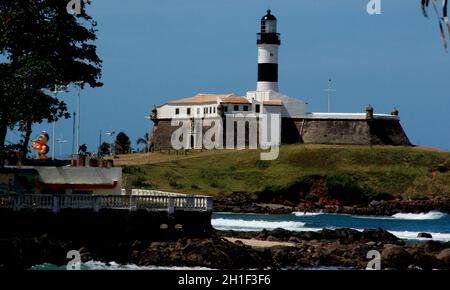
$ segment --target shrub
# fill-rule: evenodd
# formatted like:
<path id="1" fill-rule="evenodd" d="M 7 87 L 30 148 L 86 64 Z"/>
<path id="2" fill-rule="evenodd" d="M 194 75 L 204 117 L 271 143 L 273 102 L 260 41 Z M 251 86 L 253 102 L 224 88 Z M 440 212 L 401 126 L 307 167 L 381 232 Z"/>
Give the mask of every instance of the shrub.
<path id="1" fill-rule="evenodd" d="M 270 165 L 269 161 L 263 160 L 257 160 L 256 163 L 256 167 L 263 170 L 269 167 L 270 167 Z"/>
<path id="2" fill-rule="evenodd" d="M 258 194 L 258 200 L 264 202 L 269 202 L 275 199 L 280 199 L 287 200 L 291 202 L 296 204 L 300 201 L 303 196 L 307 195 L 310 191 L 313 179 L 317 178 L 317 176 L 302 176 L 292 183 L 286 186 L 270 186 L 266 187 L 263 191 Z"/>
<path id="3" fill-rule="evenodd" d="M 345 205 L 363 204 L 367 202 L 367 196 L 369 193 L 359 186 L 354 178 L 348 175 L 335 175 L 327 178 L 327 186 L 330 197 L 341 202 Z"/>
<path id="4" fill-rule="evenodd" d="M 145 189 L 156 189 L 160 188 L 156 185 L 151 183 L 146 182 L 145 178 L 139 176 L 133 180 L 133 187 Z"/>
<path id="5" fill-rule="evenodd" d="M 305 200 L 309 201 L 310 202 L 317 202 L 319 198 L 316 195 L 312 194 L 308 193 L 310 194 L 308 194 L 305 196 Z"/>

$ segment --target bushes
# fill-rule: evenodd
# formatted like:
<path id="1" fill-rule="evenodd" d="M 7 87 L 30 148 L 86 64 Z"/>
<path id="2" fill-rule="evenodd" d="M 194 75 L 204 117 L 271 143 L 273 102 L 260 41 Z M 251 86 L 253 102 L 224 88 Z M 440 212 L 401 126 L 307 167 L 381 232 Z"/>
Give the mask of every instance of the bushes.
<path id="1" fill-rule="evenodd" d="M 334 199 L 340 201 L 343 205 L 347 205 L 366 204 L 372 200 L 389 200 L 394 199 L 392 195 L 387 193 L 375 192 L 368 188 L 361 187 L 356 179 L 350 175 L 336 175 L 327 177 L 327 187 L 329 196 Z"/>
<path id="2" fill-rule="evenodd" d="M 262 192 L 258 193 L 258 200 L 262 202 L 273 202 L 277 200 L 286 200 L 291 202 L 297 204 L 309 193 L 312 183 L 316 176 L 311 176 L 302 176 L 295 181 L 291 184 L 286 186 L 270 186 L 265 188 Z"/>
<path id="3" fill-rule="evenodd" d="M 255 164 L 257 168 L 263 170 L 269 167 L 270 167 L 270 165 L 269 161 L 261 160 L 257 160 Z"/>
<path id="4" fill-rule="evenodd" d="M 366 204 L 372 200 L 389 200 L 393 199 L 393 195 L 382 192 L 376 192 L 364 187 L 360 186 L 358 181 L 352 175 L 342 175 L 323 176 L 315 175 L 310 175 L 302 176 L 293 183 L 287 186 L 271 186 L 267 187 L 262 191 L 258 193 L 258 201 L 263 202 L 283 203 L 288 201 L 294 204 L 298 204 L 303 200 L 310 202 L 318 202 L 320 198 L 330 199 L 338 202 L 343 205 L 351 205 Z"/>
<path id="5" fill-rule="evenodd" d="M 158 189 L 158 186 L 154 184 L 150 183 L 148 183 L 147 184 L 146 179 L 142 178 L 144 177 L 139 176 L 134 179 L 136 180 L 133 180 L 133 186 L 134 188 L 147 189 L 151 189 L 155 190 Z"/>
<path id="6" fill-rule="evenodd" d="M 367 200 L 364 196 L 366 192 L 354 181 L 352 177 L 345 175 L 336 175 L 334 176 L 327 177 L 327 187 L 329 196 L 333 199 L 340 201 L 342 204 L 347 205 L 361 204 L 367 202 Z"/>

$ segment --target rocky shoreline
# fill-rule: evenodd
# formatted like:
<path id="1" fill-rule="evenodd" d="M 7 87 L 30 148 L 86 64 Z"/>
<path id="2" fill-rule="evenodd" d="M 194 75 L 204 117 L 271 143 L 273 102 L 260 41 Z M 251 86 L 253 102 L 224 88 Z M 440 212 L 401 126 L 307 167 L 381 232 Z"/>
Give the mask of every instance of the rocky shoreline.
<path id="1" fill-rule="evenodd" d="M 355 269 L 365 269 L 369 261 L 367 255 L 369 251 L 376 250 L 381 254 L 381 268 L 402 270 L 413 269 L 450 269 L 450 243 L 430 241 L 418 244 L 408 244 L 383 229 L 368 229 L 361 232 L 345 228 L 343 229 L 329 230 L 325 229 L 318 232 L 293 232 L 281 229 L 270 231 L 255 232 L 213 231 L 210 236 L 200 237 L 187 237 L 170 240 L 90 240 L 86 237 L 81 241 L 64 240 L 46 235 L 32 238 L 0 240 L 0 269 L 28 269 L 35 265 L 46 263 L 63 265 L 67 263 L 66 255 L 67 251 L 75 249 L 80 252 L 82 261 L 115 262 L 121 264 L 134 264 L 140 266 L 180 266 L 205 267 L 215 269 L 297 269 L 321 267 L 331 267 Z M 259 246 L 249 246 L 250 242 L 258 242 Z"/>
<path id="2" fill-rule="evenodd" d="M 219 212 L 248 213 L 275 214 L 286 214 L 294 212 L 314 212 L 335 213 L 357 215 L 390 216 L 399 213 L 421 213 L 433 211 L 439 211 L 445 213 L 450 214 L 450 199 L 416 200 L 400 200 L 400 199 L 385 201 L 372 201 L 368 204 L 347 206 L 331 202 L 323 203 L 302 202 L 298 204 L 293 204 L 288 201 L 280 201 L 280 203 L 262 203 L 247 194 L 240 194 L 232 197 L 215 198 L 214 203 L 214 211 Z"/>

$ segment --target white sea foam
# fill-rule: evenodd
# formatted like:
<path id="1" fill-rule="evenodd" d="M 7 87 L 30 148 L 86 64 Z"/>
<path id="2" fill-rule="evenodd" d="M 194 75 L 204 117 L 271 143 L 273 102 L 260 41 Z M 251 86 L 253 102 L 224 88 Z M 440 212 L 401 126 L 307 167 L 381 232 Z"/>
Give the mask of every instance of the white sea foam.
<path id="1" fill-rule="evenodd" d="M 314 216 L 321 215 L 324 213 L 322 212 L 294 212 L 292 213 L 296 216 L 302 217 L 303 216 Z"/>
<path id="2" fill-rule="evenodd" d="M 282 228 L 288 230 L 296 231 L 305 230 L 304 225 L 306 223 L 295 221 L 276 221 L 254 220 L 232 219 L 214 218 L 211 221 L 212 226 L 217 229 L 222 230 L 250 231 L 259 231 L 265 229 L 269 230 L 277 228 Z"/>
<path id="3" fill-rule="evenodd" d="M 215 270 L 210 268 L 204 267 L 198 267 L 176 266 L 156 266 L 152 265 L 146 266 L 140 266 L 133 264 L 124 264 L 122 265 L 115 262 L 103 263 L 105 262 L 95 261 L 91 260 L 86 262 L 81 265 L 81 270 Z M 47 263 L 43 263 L 45 264 L 36 265 L 31 268 L 31 270 L 66 270 L 66 266 L 58 266 Z"/>
<path id="4" fill-rule="evenodd" d="M 432 239 L 426 238 L 419 238 L 416 236 L 420 233 L 418 232 L 404 231 L 388 231 L 401 239 L 412 240 L 424 240 L 422 241 L 431 240 L 440 241 L 445 242 L 450 241 L 450 233 L 444 233 L 426 232 L 432 235 Z"/>
<path id="5" fill-rule="evenodd" d="M 398 219 L 415 220 L 433 220 L 443 218 L 446 214 L 441 212 L 435 211 L 431 211 L 427 213 L 401 213 L 395 214 L 391 217 Z"/>

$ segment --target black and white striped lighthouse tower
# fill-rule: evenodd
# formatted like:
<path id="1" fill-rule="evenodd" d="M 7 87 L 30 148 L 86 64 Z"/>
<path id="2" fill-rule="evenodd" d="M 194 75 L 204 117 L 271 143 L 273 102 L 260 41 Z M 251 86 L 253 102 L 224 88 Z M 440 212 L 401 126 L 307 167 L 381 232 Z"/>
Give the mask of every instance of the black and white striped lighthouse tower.
<path id="1" fill-rule="evenodd" d="M 257 33 L 258 59 L 258 74 L 257 91 L 266 91 L 270 90 L 278 92 L 278 49 L 280 45 L 280 35 L 277 31 L 277 20 L 275 16 L 271 14 L 271 10 L 267 10 L 267 14 L 261 18 L 261 29 L 260 33 Z"/>

